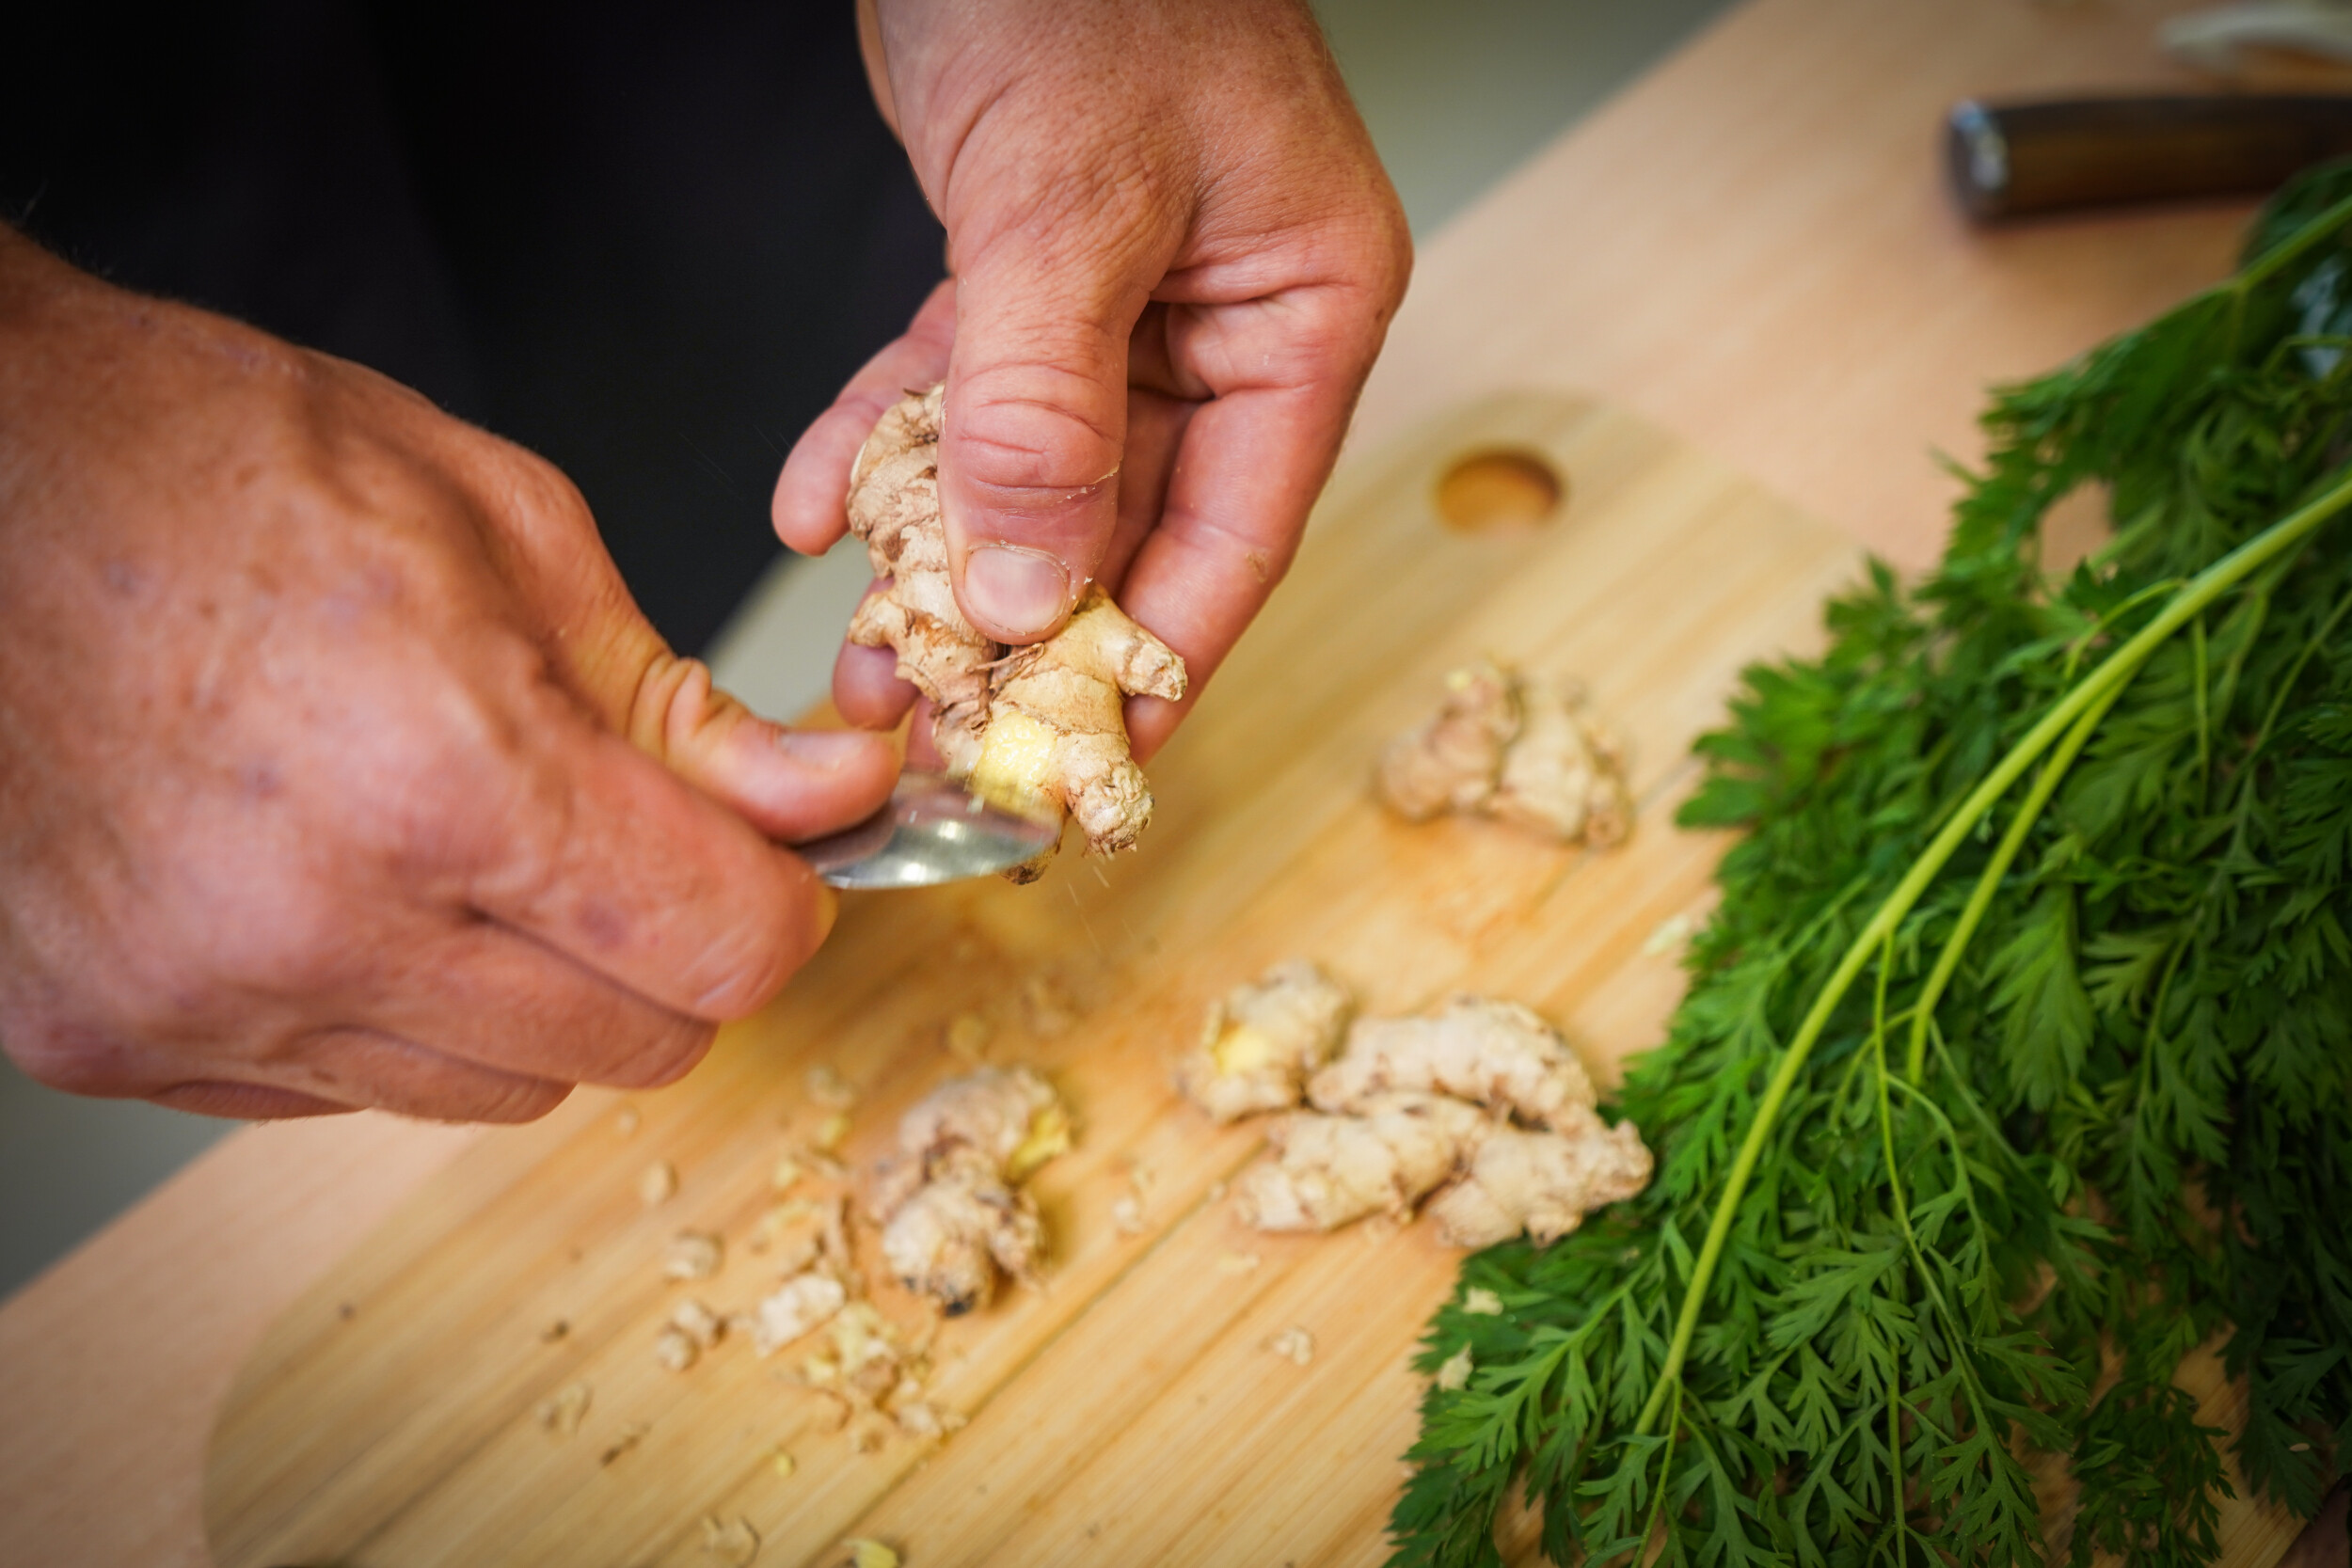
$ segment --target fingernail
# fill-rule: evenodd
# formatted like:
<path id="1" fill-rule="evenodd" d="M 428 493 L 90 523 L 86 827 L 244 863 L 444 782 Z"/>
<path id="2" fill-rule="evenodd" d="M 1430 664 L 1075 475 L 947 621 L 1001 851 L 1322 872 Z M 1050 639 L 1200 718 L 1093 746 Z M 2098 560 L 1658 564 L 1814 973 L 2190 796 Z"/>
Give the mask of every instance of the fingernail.
<path id="1" fill-rule="evenodd" d="M 1070 582 L 1068 570 L 1057 558 L 1041 551 L 1013 546 L 989 545 L 974 548 L 967 556 L 962 584 L 969 608 L 990 629 L 1013 638 L 1036 638 L 1053 627 L 1068 608 Z"/>
<path id="2" fill-rule="evenodd" d="M 834 772 L 866 755 L 876 743 L 874 736 L 859 731 L 784 730 L 777 736 L 776 745 L 796 763 L 819 771 Z"/>

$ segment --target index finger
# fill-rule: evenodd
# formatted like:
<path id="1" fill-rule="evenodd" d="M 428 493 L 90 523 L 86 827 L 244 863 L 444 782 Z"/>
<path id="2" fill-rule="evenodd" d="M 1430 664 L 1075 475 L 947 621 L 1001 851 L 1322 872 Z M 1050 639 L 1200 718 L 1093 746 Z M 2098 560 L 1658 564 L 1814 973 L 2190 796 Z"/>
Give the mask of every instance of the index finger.
<path id="1" fill-rule="evenodd" d="M 1120 594 L 1123 610 L 1183 655 L 1188 691 L 1182 704 L 1149 698 L 1130 703 L 1127 723 L 1136 756 L 1147 759 L 1168 737 L 1290 567 L 1313 503 L 1331 470 L 1372 352 L 1355 348 L 1360 330 L 1348 317 L 1352 292 L 1326 285 L 1243 304 L 1171 313 L 1174 358 L 1189 361 L 1216 395 L 1195 409 L 1184 433 L 1158 524 L 1144 540 Z"/>

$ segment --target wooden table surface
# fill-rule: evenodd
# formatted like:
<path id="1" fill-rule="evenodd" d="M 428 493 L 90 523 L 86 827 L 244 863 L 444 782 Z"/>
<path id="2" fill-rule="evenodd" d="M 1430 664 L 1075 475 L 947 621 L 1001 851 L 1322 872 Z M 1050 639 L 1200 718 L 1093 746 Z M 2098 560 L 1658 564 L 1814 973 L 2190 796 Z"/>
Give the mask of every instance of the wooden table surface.
<path id="1" fill-rule="evenodd" d="M 1454 404 L 1509 386 L 1565 387 L 1606 394 L 1692 439 L 1903 564 L 1927 562 L 1940 540 L 1951 489 L 1931 453 L 1975 454 L 1974 416 L 1986 382 L 2036 372 L 2225 273 L 2248 209 L 2218 203 L 2043 223 L 1989 235 L 1966 229 L 1943 195 L 1934 141 L 1942 109 L 1963 95 L 2195 85 L 2153 50 L 2153 24 L 2181 5 L 1988 0 L 1754 0 L 1561 138 L 1430 243 L 1356 425 L 1359 451 Z M 198 1564 L 206 1560 L 198 1502 L 206 1439 L 236 1365 L 283 1305 L 476 1134 L 371 1116 L 240 1131 L 0 1308 L 0 1563 Z"/>

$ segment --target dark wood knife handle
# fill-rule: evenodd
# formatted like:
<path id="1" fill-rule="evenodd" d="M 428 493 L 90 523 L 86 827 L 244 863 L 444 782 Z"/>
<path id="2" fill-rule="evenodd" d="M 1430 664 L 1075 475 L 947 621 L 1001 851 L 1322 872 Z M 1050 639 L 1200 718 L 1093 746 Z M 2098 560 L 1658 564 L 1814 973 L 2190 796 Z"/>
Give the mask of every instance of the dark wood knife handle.
<path id="1" fill-rule="evenodd" d="M 2244 94 L 2153 96 L 2000 103 L 1963 101 L 1947 116 L 1946 156 L 1961 203 L 1974 218 L 1992 219 L 2086 206 L 2270 191 L 2301 167 L 2352 151 L 2352 95 Z"/>

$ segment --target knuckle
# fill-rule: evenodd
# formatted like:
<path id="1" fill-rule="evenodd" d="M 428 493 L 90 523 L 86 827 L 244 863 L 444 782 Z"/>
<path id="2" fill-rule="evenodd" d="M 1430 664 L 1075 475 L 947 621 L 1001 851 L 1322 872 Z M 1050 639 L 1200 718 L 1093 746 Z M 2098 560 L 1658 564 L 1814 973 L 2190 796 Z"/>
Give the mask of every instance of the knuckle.
<path id="1" fill-rule="evenodd" d="M 113 1032 L 78 1021 L 27 1011 L 0 1012 L 0 1048 L 27 1077 L 51 1088 L 81 1096 L 119 1097 L 139 1093 L 147 1085 L 132 1067 L 135 1050 Z"/>
<path id="2" fill-rule="evenodd" d="M 949 464 L 961 467 L 966 479 L 999 488 L 1080 495 L 1099 488 L 1117 472 L 1124 432 L 1117 425 L 1117 407 L 1104 404 L 1104 381 L 1093 372 L 1099 366 L 1070 367 L 1094 356 L 1089 344 L 1082 356 L 1041 328 L 1007 346 L 1015 357 L 972 373 L 962 384 L 944 437 Z"/>

